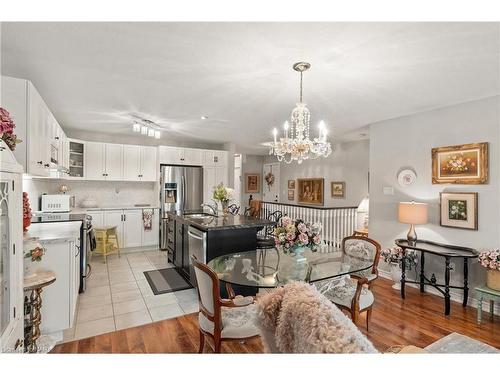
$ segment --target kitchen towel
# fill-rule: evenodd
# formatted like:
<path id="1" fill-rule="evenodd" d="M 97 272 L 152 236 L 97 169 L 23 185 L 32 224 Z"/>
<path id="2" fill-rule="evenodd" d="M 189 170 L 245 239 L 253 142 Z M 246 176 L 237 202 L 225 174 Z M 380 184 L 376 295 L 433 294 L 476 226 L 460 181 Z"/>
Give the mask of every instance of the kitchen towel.
<path id="1" fill-rule="evenodd" d="M 152 209 L 143 209 L 142 215 L 143 221 L 143 226 L 145 231 L 151 231 L 152 229 L 152 222 L 154 214 L 154 210 Z"/>

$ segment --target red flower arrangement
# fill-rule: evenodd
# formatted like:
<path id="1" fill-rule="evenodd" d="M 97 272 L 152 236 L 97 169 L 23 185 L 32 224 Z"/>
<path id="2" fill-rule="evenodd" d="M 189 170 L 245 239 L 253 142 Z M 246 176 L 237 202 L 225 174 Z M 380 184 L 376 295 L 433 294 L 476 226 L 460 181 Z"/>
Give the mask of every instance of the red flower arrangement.
<path id="1" fill-rule="evenodd" d="M 32 214 L 29 202 L 28 194 L 25 192 L 23 192 L 23 231 L 26 232 L 31 223 Z"/>
<path id="2" fill-rule="evenodd" d="M 11 150 L 14 151 L 17 144 L 21 142 L 14 133 L 15 124 L 12 119 L 9 112 L 0 106 L 0 137 Z"/>

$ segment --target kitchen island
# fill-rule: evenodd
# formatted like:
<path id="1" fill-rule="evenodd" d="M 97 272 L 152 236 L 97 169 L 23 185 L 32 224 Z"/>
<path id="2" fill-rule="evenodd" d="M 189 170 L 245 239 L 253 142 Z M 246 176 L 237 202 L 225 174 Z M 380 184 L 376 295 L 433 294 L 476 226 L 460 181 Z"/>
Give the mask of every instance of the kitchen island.
<path id="1" fill-rule="evenodd" d="M 205 263 L 219 256 L 238 252 L 255 250 L 257 242 L 257 232 L 267 225 L 274 224 L 270 221 L 241 215 L 215 216 L 203 213 L 193 213 L 185 214 L 174 212 L 168 213 L 167 248 L 169 255 L 169 260 L 175 265 L 178 270 L 192 285 L 196 284 L 193 268 L 190 264 L 190 256 L 194 255 L 201 261 Z"/>

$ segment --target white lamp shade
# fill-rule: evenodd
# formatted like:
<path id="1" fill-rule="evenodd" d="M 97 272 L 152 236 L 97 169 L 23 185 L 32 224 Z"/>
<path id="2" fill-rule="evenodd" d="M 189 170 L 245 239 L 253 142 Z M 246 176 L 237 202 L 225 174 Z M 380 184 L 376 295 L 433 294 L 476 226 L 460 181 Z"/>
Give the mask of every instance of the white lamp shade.
<path id="1" fill-rule="evenodd" d="M 357 212 L 360 213 L 368 213 L 369 211 L 369 198 L 368 196 L 364 198 L 363 199 L 360 203 L 357 209 Z"/>
<path id="2" fill-rule="evenodd" d="M 422 224 L 426 224 L 428 220 L 428 206 L 426 203 L 410 202 L 399 202 L 398 215 L 399 222 L 409 224 L 417 225 Z"/>

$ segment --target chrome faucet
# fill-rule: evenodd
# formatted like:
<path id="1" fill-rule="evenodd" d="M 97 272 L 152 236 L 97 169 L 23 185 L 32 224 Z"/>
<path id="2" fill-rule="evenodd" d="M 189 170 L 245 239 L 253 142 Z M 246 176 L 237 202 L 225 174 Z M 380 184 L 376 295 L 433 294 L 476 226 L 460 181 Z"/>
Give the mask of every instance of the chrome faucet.
<path id="1" fill-rule="evenodd" d="M 202 208 L 205 207 L 209 208 L 212 213 L 214 216 L 218 216 L 217 213 L 217 206 L 215 206 L 215 207 L 209 204 L 204 203 L 202 204 L 201 205 Z"/>

